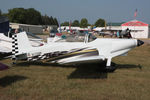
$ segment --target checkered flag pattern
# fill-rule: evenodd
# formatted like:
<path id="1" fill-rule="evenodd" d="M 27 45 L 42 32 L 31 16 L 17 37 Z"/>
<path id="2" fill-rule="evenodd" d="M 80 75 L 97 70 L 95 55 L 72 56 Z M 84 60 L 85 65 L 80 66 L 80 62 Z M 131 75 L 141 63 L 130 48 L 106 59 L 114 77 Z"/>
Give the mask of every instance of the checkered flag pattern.
<path id="1" fill-rule="evenodd" d="M 17 39 L 17 35 L 15 34 L 16 35 L 12 35 L 12 60 L 16 60 L 16 55 L 19 51 L 18 50 L 18 46 Z"/>
<path id="2" fill-rule="evenodd" d="M 49 59 L 55 57 L 59 57 L 57 56 L 63 55 L 67 53 L 67 51 L 63 51 L 65 52 L 55 52 L 47 53 L 45 54 L 32 57 L 28 57 L 28 61 L 36 61 L 40 60 Z"/>
<path id="3" fill-rule="evenodd" d="M 28 57 L 28 61 L 34 61 L 41 60 L 49 58 L 50 57 L 46 54 L 42 55 L 32 57 Z"/>

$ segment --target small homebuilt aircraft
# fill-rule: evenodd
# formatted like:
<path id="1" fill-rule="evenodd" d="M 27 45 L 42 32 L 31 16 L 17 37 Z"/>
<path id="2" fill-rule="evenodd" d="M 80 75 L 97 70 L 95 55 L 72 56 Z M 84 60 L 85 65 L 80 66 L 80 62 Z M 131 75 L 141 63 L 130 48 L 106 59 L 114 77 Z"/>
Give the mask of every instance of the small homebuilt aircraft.
<path id="1" fill-rule="evenodd" d="M 89 38 L 88 34 L 86 34 L 84 42 L 51 42 L 51 44 L 46 44 L 42 46 L 38 47 L 32 47 L 27 36 L 25 32 L 21 32 L 23 33 L 19 33 L 12 36 L 13 41 L 12 50 L 12 59 L 18 61 L 16 60 L 20 60 L 35 61 L 42 60 L 46 62 L 56 63 L 61 64 L 68 64 L 73 63 L 73 64 L 82 62 L 99 61 L 103 61 L 107 60 L 106 64 L 106 68 L 108 69 L 112 69 L 113 71 L 113 66 L 111 66 L 111 61 L 113 57 L 120 56 L 127 54 L 128 51 L 137 46 L 139 46 L 143 44 L 144 42 L 140 40 L 134 39 L 116 39 L 98 38 L 94 38 L 94 40 L 90 42 L 88 42 Z"/>

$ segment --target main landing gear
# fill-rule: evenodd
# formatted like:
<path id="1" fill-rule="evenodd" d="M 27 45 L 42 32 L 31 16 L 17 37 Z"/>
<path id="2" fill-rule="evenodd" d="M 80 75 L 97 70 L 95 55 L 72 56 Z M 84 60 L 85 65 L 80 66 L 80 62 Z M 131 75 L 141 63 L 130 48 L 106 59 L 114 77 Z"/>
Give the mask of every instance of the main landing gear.
<path id="1" fill-rule="evenodd" d="M 106 64 L 105 71 L 108 72 L 114 72 L 117 68 L 116 64 L 111 62 L 111 59 L 113 58 L 108 58 Z"/>
<path id="2" fill-rule="evenodd" d="M 105 69 L 106 72 L 114 72 L 117 68 L 116 64 L 115 63 L 111 63 L 111 66 L 106 66 Z"/>

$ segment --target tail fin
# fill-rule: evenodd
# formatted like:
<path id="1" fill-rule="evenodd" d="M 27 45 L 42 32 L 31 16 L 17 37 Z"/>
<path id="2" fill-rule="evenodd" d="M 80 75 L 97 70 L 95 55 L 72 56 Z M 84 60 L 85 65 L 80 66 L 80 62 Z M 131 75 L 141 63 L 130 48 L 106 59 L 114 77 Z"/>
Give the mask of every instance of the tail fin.
<path id="1" fill-rule="evenodd" d="M 25 53 L 26 51 L 34 47 L 31 46 L 31 45 L 26 33 L 25 32 L 21 32 L 21 33 L 14 34 L 12 37 L 12 60 L 16 60 L 16 55 L 19 54 Z"/>

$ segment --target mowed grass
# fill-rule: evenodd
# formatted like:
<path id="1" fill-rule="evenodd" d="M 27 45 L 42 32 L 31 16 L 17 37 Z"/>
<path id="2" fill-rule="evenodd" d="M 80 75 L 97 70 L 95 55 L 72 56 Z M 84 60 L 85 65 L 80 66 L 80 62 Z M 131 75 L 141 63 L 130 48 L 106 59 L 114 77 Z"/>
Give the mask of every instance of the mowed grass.
<path id="1" fill-rule="evenodd" d="M 122 57 L 117 57 L 113 59 L 113 62 L 117 64 L 118 69 L 112 73 L 105 73 L 100 70 L 101 64 L 85 64 L 81 66 L 65 66 L 53 65 L 42 63 L 30 63 L 22 62 L 24 63 L 19 63 L 15 66 L 11 66 L 11 63 L 11 60 L 7 59 L 8 60 L 1 60 L 0 62 L 10 65 L 10 70 L 0 71 L 0 100 L 150 100 L 150 45 L 144 44 L 143 46 L 135 48 L 128 53 L 128 56 Z"/>

